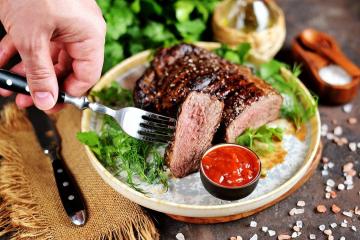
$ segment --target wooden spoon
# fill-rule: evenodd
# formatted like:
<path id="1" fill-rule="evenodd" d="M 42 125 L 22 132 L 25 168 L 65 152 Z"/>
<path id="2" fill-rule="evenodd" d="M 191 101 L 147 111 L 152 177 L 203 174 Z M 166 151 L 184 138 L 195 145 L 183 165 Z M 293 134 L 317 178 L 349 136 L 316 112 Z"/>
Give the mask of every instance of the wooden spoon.
<path id="1" fill-rule="evenodd" d="M 334 39 L 327 34 L 311 29 L 306 29 L 293 41 L 292 48 L 295 58 L 304 64 L 306 69 L 311 76 L 308 80 L 308 83 L 319 96 L 322 101 L 333 104 L 343 104 L 349 102 L 356 96 L 360 80 L 360 69 L 347 58 L 343 53 Z M 352 81 L 346 84 L 338 85 L 331 84 L 322 80 L 319 74 L 319 70 L 323 67 L 327 66 L 330 64 L 336 64 L 343 68 L 352 78 Z"/>

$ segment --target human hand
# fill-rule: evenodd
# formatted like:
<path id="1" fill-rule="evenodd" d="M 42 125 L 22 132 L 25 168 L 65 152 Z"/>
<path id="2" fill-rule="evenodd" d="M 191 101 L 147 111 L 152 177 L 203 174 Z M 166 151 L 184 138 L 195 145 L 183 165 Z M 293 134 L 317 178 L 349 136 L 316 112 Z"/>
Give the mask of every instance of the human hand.
<path id="1" fill-rule="evenodd" d="M 21 94 L 17 95 L 16 102 L 19 107 L 26 108 L 34 103 L 39 109 L 46 110 L 53 108 L 58 98 L 59 84 L 58 79 L 65 78 L 62 86 L 64 91 L 73 96 L 81 96 L 100 78 L 103 61 L 106 25 L 99 8 L 94 0 L 0 0 L 0 20 L 6 29 L 7 35 L 0 41 L 0 69 L 18 52 L 23 60 L 11 70 L 19 74 L 25 74 L 29 85 L 31 97 Z M 0 89 L 0 95 L 7 96 L 11 94 L 8 90 Z"/>

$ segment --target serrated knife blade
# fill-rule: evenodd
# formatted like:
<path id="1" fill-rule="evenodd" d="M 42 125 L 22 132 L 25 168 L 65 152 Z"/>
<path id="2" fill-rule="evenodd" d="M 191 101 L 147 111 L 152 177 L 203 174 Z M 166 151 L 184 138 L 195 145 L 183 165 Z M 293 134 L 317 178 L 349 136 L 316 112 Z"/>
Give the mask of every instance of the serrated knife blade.
<path id="1" fill-rule="evenodd" d="M 27 109 L 29 119 L 32 124 L 34 130 L 41 147 L 46 155 L 50 158 L 52 165 L 55 179 L 61 201 L 64 208 L 72 223 L 78 226 L 84 225 L 86 221 L 86 211 L 84 201 L 74 178 L 62 158 L 60 150 L 61 150 L 61 139 L 52 120 L 43 112 L 34 107 L 31 107 Z"/>

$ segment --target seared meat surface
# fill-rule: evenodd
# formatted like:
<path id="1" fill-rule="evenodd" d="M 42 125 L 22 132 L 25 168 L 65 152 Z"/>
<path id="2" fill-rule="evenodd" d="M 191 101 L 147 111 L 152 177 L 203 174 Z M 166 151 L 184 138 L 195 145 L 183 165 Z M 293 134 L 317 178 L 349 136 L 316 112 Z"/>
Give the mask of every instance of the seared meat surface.
<path id="1" fill-rule="evenodd" d="M 178 115 L 179 109 L 185 109 L 182 105 L 191 92 L 200 92 L 214 97 L 224 104 L 223 110 L 221 116 L 221 128 L 224 133 L 223 135 L 226 141 L 231 143 L 235 142 L 236 137 L 242 133 L 246 128 L 253 127 L 258 127 L 270 121 L 274 120 L 278 117 L 283 98 L 269 85 L 262 80 L 251 74 L 250 68 L 230 63 L 211 52 L 196 46 L 187 44 L 181 44 L 173 47 L 160 49 L 155 55 L 150 66 L 141 78 L 137 81 L 134 92 L 134 101 L 136 106 L 151 111 L 174 117 Z M 178 119 L 178 125 L 176 131 L 178 131 L 178 126 L 183 124 L 181 118 L 181 112 Z M 167 154 L 168 162 L 172 162 L 173 154 Z M 208 129 L 211 133 L 215 133 L 215 129 Z M 175 138 L 174 145 L 180 140 Z M 175 174 L 178 176 L 184 176 L 184 174 Z M 194 155 L 199 157 L 199 153 Z"/>

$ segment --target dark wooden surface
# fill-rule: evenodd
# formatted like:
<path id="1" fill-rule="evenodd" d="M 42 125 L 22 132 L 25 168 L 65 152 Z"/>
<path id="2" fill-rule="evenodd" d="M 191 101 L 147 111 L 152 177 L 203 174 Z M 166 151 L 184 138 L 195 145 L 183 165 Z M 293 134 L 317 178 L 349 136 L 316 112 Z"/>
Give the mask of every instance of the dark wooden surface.
<path id="1" fill-rule="evenodd" d="M 221 239 L 227 239 L 232 236 L 242 235 L 243 239 L 248 239 L 257 232 L 259 239 L 273 239 L 261 232 L 261 226 L 266 226 L 278 233 L 291 233 L 291 227 L 297 220 L 301 220 L 305 223 L 301 236 L 297 239 L 307 239 L 310 233 L 315 233 L 318 239 L 327 239 L 318 229 L 319 224 L 339 223 L 344 219 L 350 220 L 341 214 L 334 215 L 329 210 L 324 214 L 315 214 L 314 209 L 319 203 L 330 207 L 333 202 L 345 210 L 353 209 L 357 204 L 360 208 L 360 182 L 359 177 L 354 177 L 354 190 L 338 192 L 337 199 L 328 200 L 324 199 L 324 184 L 327 178 L 321 176 L 321 164 L 308 182 L 289 198 L 262 212 L 250 217 L 229 223 L 209 225 L 195 225 L 175 221 L 164 215 L 150 212 L 158 220 L 161 239 L 176 239 L 175 235 L 180 232 L 184 234 L 186 239 L 204 239 L 208 240 Z M 360 0 L 329 0 L 325 1 L 315 0 L 277 0 L 286 13 L 287 35 L 286 44 L 277 58 L 292 63 L 291 54 L 289 50 L 290 42 L 297 33 L 309 26 L 328 33 L 336 38 L 346 55 L 358 65 L 360 65 Z M 320 106 L 322 122 L 333 128 L 332 120 L 336 120 L 344 129 L 344 135 L 351 141 L 360 142 L 360 123 L 351 126 L 345 122 L 349 116 L 360 118 L 360 96 L 353 101 L 354 107 L 351 114 L 345 114 L 340 107 Z M 330 171 L 330 177 L 338 183 L 343 182 L 341 169 L 342 165 L 349 161 L 354 161 L 356 170 L 360 172 L 360 150 L 356 153 L 350 152 L 347 146 L 340 147 L 335 144 L 323 139 L 324 147 L 324 156 L 328 157 L 335 163 L 335 167 Z M 342 235 L 351 240 L 360 239 L 360 222 L 359 218 L 354 217 L 351 224 L 357 226 L 358 232 L 354 232 L 348 228 L 337 227 L 333 232 L 336 240 Z M 306 201 L 305 214 L 294 216 L 287 215 L 291 208 L 295 207 L 298 200 Z M 254 219 L 258 224 L 258 228 L 249 228 L 249 222 Z M 0 98 L 0 105 L 6 100 Z"/>

